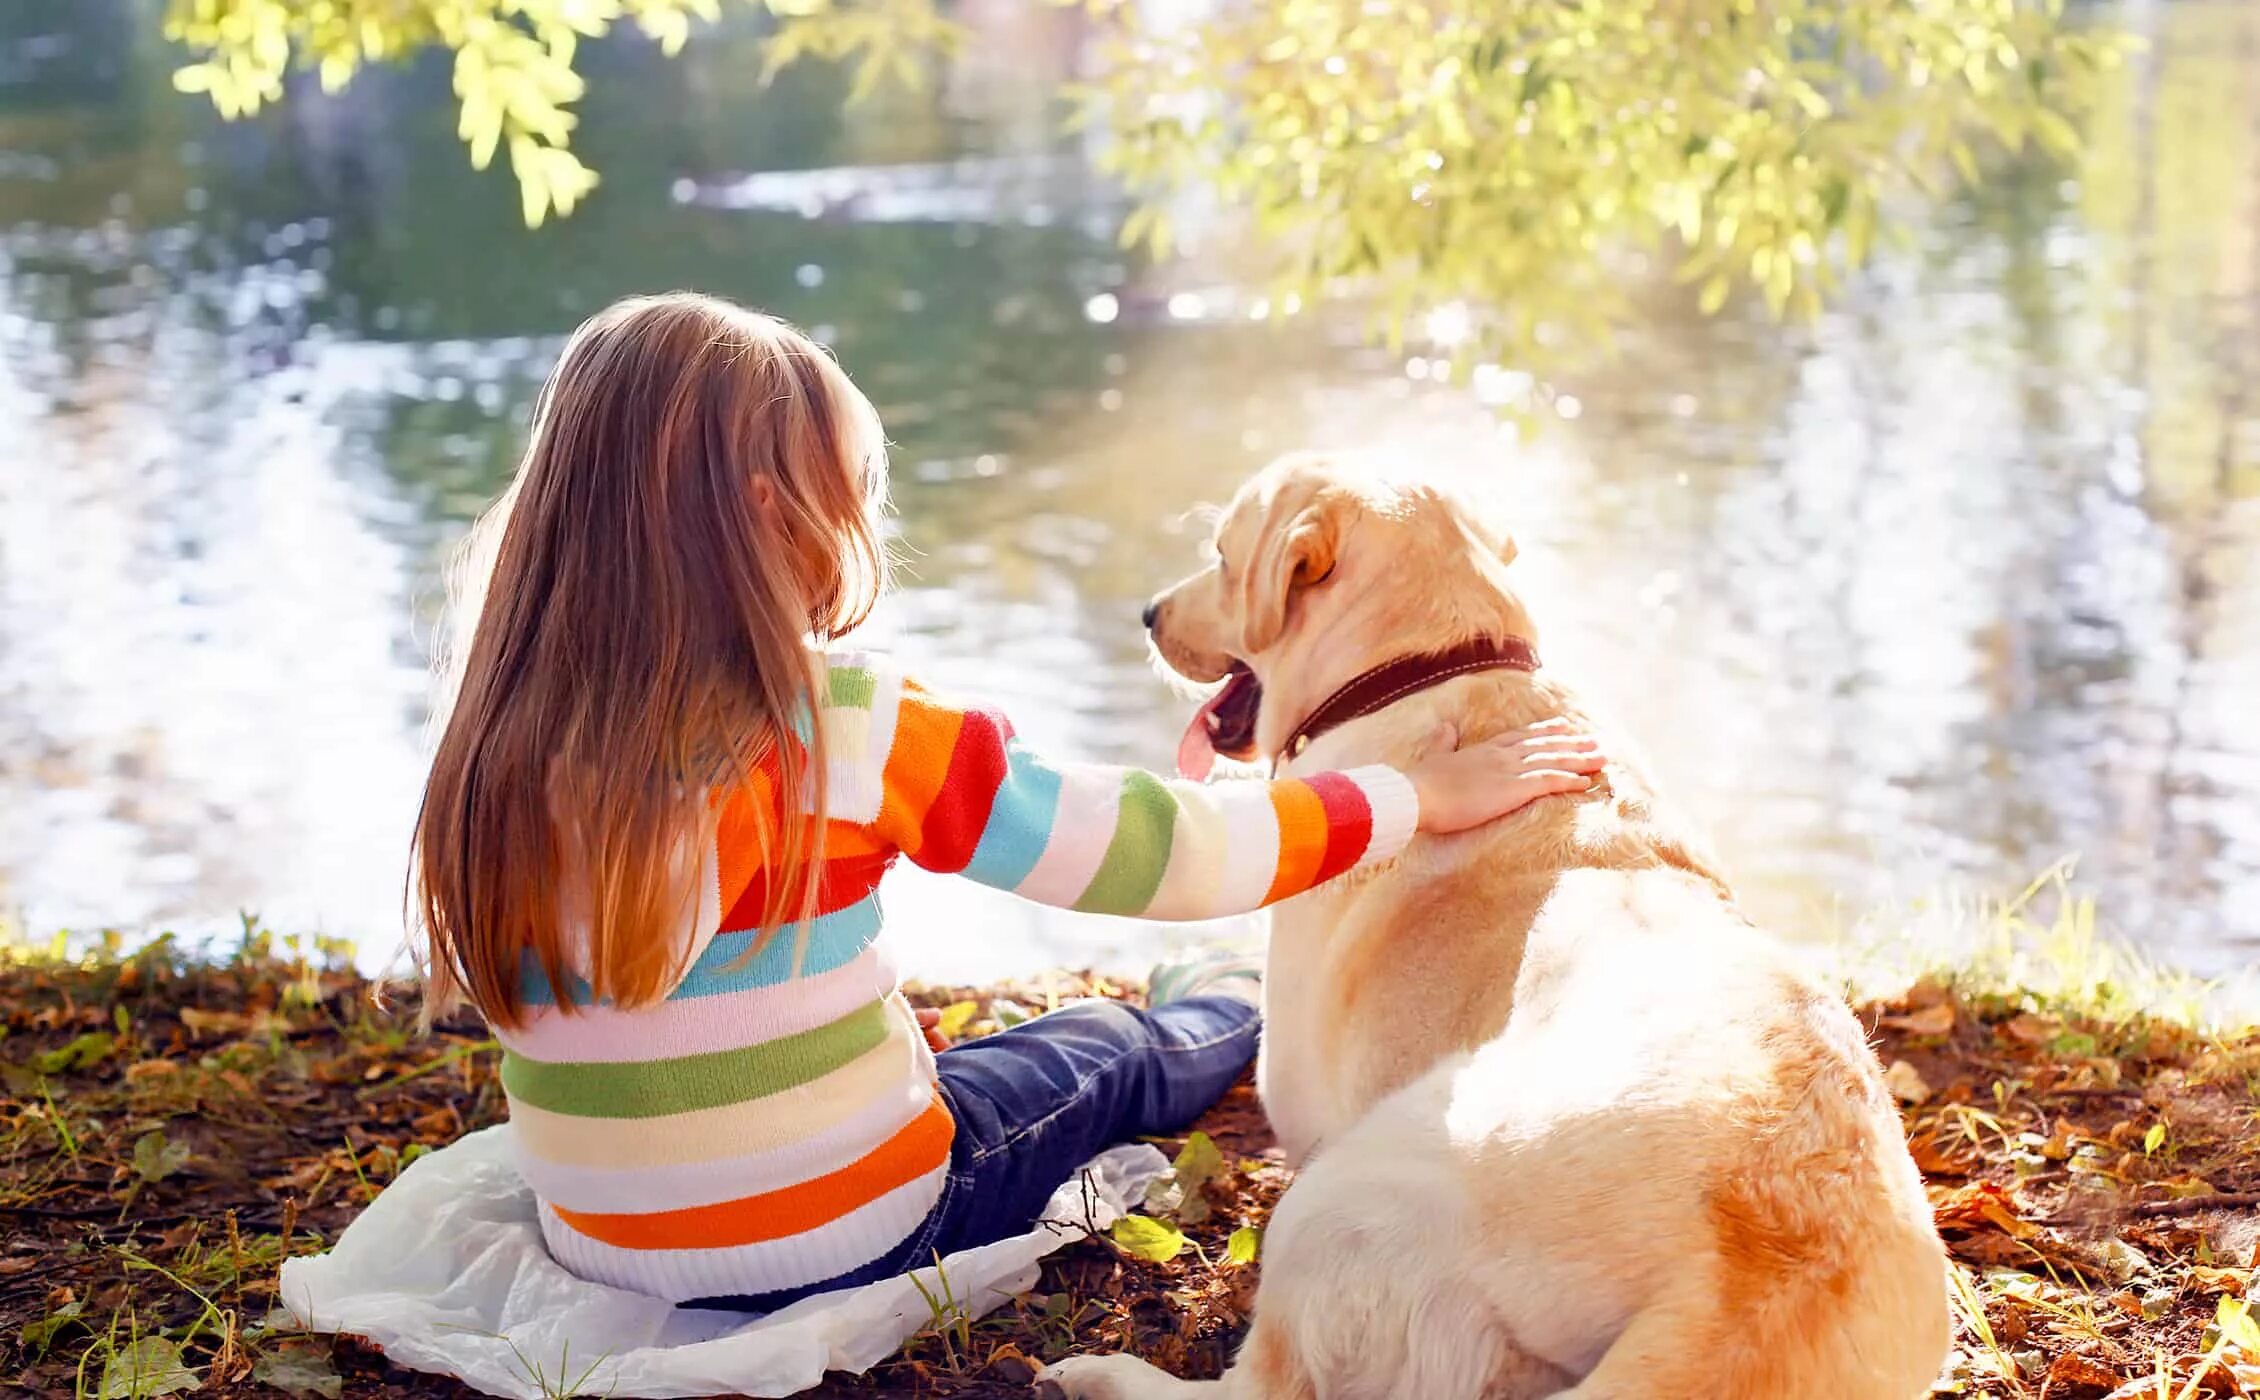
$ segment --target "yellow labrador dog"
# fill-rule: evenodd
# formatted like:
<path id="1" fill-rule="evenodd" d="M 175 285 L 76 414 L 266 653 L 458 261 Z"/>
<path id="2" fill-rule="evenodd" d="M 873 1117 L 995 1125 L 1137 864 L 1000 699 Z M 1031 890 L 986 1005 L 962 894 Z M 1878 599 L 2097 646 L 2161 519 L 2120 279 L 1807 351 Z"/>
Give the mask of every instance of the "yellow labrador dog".
<path id="1" fill-rule="evenodd" d="M 1927 1394 L 1950 1345 L 1944 1254 L 1878 1064 L 1842 1000 L 1806 978 L 1739 913 L 1731 890 L 1631 765 L 1613 761 L 1593 792 L 1547 800 L 1469 834 L 1417 838 L 1397 862 L 1339 880 L 1277 909 L 1270 938 L 1261 1093 L 1280 1140 L 1301 1171 L 1269 1225 L 1257 1317 L 1234 1368 L 1219 1382 L 1183 1382 L 1125 1355 L 1070 1358 L 1037 1383 L 1073 1400 L 1902 1400 Z M 1161 595 L 1149 616 L 1160 655 L 1187 678 L 1226 683 L 1195 718 L 1181 766 L 1199 772 L 1210 749 L 1300 772 L 1412 760 L 1449 724 L 1467 741 L 1558 715 L 1589 723 L 1576 694 L 1543 670 L 1487 669 L 1419 689 L 1281 754 L 1311 712 L 1373 667 L 1484 642 L 1535 645 L 1534 626 L 1504 575 L 1514 547 L 1438 492 L 1362 480 L 1317 457 L 1275 462 L 1241 491 L 1219 523 L 1214 563 Z"/>

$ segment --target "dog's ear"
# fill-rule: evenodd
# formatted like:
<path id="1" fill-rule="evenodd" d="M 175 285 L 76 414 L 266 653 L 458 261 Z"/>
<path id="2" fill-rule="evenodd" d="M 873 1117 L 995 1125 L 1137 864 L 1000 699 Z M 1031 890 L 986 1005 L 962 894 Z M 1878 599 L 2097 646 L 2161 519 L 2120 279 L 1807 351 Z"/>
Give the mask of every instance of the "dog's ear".
<path id="1" fill-rule="evenodd" d="M 1289 606 L 1296 592 L 1323 581 L 1334 569 L 1344 530 L 1357 501 L 1353 493 L 1338 484 L 1326 484 L 1309 493 L 1281 493 L 1273 502 L 1257 537 L 1257 549 L 1243 575 L 1239 602 L 1242 631 L 1241 648 L 1243 656 L 1255 656 L 1275 644 L 1284 632 Z"/>
<path id="2" fill-rule="evenodd" d="M 1403 496 L 1416 510 L 1425 509 L 1436 513 L 1430 518 L 1450 524 L 1445 529 L 1455 528 L 1479 554 L 1491 556 L 1501 565 L 1511 564 L 1517 556 L 1518 548 L 1513 536 L 1498 521 L 1495 513 L 1467 491 L 1429 484 L 1420 484 L 1408 489 Z"/>

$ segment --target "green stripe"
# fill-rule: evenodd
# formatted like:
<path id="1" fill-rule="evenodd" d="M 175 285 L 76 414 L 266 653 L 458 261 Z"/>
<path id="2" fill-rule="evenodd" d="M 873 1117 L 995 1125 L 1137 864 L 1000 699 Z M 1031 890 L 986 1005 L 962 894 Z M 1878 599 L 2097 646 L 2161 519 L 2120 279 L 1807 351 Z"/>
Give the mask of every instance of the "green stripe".
<path id="1" fill-rule="evenodd" d="M 547 1063 L 506 1052 L 501 1069 L 503 1084 L 514 1100 L 559 1114 L 589 1118 L 638 1119 L 710 1109 L 763 1097 L 812 1082 L 884 1044 L 890 1032 L 883 998 L 822 1027 L 742 1048 L 639 1063 Z"/>
<path id="2" fill-rule="evenodd" d="M 1079 911 L 1127 915 L 1140 913 L 1150 904 L 1163 879 L 1167 867 L 1178 810 L 1176 798 L 1158 778 L 1142 770 L 1130 770 L 1123 784 L 1115 833 L 1093 879 L 1074 906 Z"/>
<path id="3" fill-rule="evenodd" d="M 857 667 L 836 667 L 829 670 L 829 705 L 834 708 L 867 709 L 872 708 L 876 687 L 875 675 L 870 669 Z"/>

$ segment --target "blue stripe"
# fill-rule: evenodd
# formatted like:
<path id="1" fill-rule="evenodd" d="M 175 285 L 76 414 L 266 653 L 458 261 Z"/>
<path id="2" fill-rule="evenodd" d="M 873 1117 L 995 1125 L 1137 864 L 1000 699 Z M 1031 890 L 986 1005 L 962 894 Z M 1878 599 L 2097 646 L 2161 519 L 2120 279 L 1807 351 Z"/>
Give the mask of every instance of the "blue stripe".
<path id="1" fill-rule="evenodd" d="M 759 954 L 737 966 L 756 932 L 723 933 L 713 940 L 668 1000 L 720 995 L 779 985 L 790 980 L 794 947 L 801 930 L 789 924 L 777 932 Z M 803 977 L 832 971 L 854 960 L 874 941 L 882 922 L 876 893 L 851 906 L 814 919 L 807 930 L 807 952 L 802 964 Z M 528 1007 L 554 1004 L 549 985 L 530 954 L 522 960 L 521 996 Z M 570 995 L 575 1005 L 593 1004 L 593 996 L 586 981 L 576 977 Z"/>
<path id="2" fill-rule="evenodd" d="M 1061 774 L 1013 738 L 1006 743 L 1007 772 L 998 789 L 983 834 L 963 874 L 979 883 L 1006 890 L 1015 889 L 1038 863 L 1048 842 L 1057 810 L 1062 784 Z"/>

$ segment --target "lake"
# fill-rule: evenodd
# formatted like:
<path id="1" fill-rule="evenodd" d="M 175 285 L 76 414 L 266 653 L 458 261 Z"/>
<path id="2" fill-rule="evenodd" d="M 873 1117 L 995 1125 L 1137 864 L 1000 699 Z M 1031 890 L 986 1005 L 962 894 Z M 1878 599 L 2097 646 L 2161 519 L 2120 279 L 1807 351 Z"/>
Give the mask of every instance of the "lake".
<path id="1" fill-rule="evenodd" d="M 1515 529 L 1550 662 L 1579 675 L 1649 751 L 1766 922 L 1812 936 L 1872 906 L 1960 889 L 2006 894 L 2068 857 L 2117 934 L 2208 975 L 2250 964 L 2260 939 L 2260 5 L 2155 3 L 2090 14 L 2150 39 L 2103 94 L 2084 171 L 2003 158 L 1982 191 L 1910 208 L 1907 233 L 1812 326 L 1779 327 L 1750 306 L 1698 317 L 1662 269 L 1627 265 L 1642 309 L 1613 358 L 1551 379 L 1533 432 L 1505 424 L 1487 401 L 1521 384 L 1512 365 L 1452 383 L 1424 329 L 1389 353 L 1349 313 L 1267 318 L 1260 259 L 1221 212 L 1187 204 L 1193 251 L 1159 266 L 1115 249 L 1121 201 L 1094 165 L 1096 137 L 1062 135 L 1057 85 L 1080 61 L 1077 15 L 983 0 L 960 7 L 976 40 L 930 90 L 847 106 L 836 74 L 800 69 L 761 89 L 757 30 L 734 23 L 671 60 L 632 37 L 585 46 L 580 149 L 605 183 L 571 220 L 529 233 L 507 176 L 467 169 L 443 63 L 384 72 L 233 125 L 173 89 L 151 7 L 128 0 L 15 0 L 0 17 L 0 909 L 19 928 L 221 929 L 249 909 L 279 928 L 353 937 L 374 966 L 398 949 L 405 846 L 422 775 L 427 660 L 447 547 L 513 468 L 534 392 L 572 325 L 616 295 L 688 285 L 758 304 L 815 329 L 877 401 L 891 431 L 907 571 L 874 633 L 942 686 L 1000 704 L 1033 741 L 1066 754 L 1166 767 L 1189 708 L 1149 668 L 1138 608 L 1197 558 L 1196 502 L 1217 500 L 1270 454 L 1308 444 L 1384 451 L 1490 497 Z M 1046 912 L 952 881 L 909 874 L 892 903 L 911 972 L 969 979 L 1066 963 L 1130 967 L 1190 933 Z"/>

